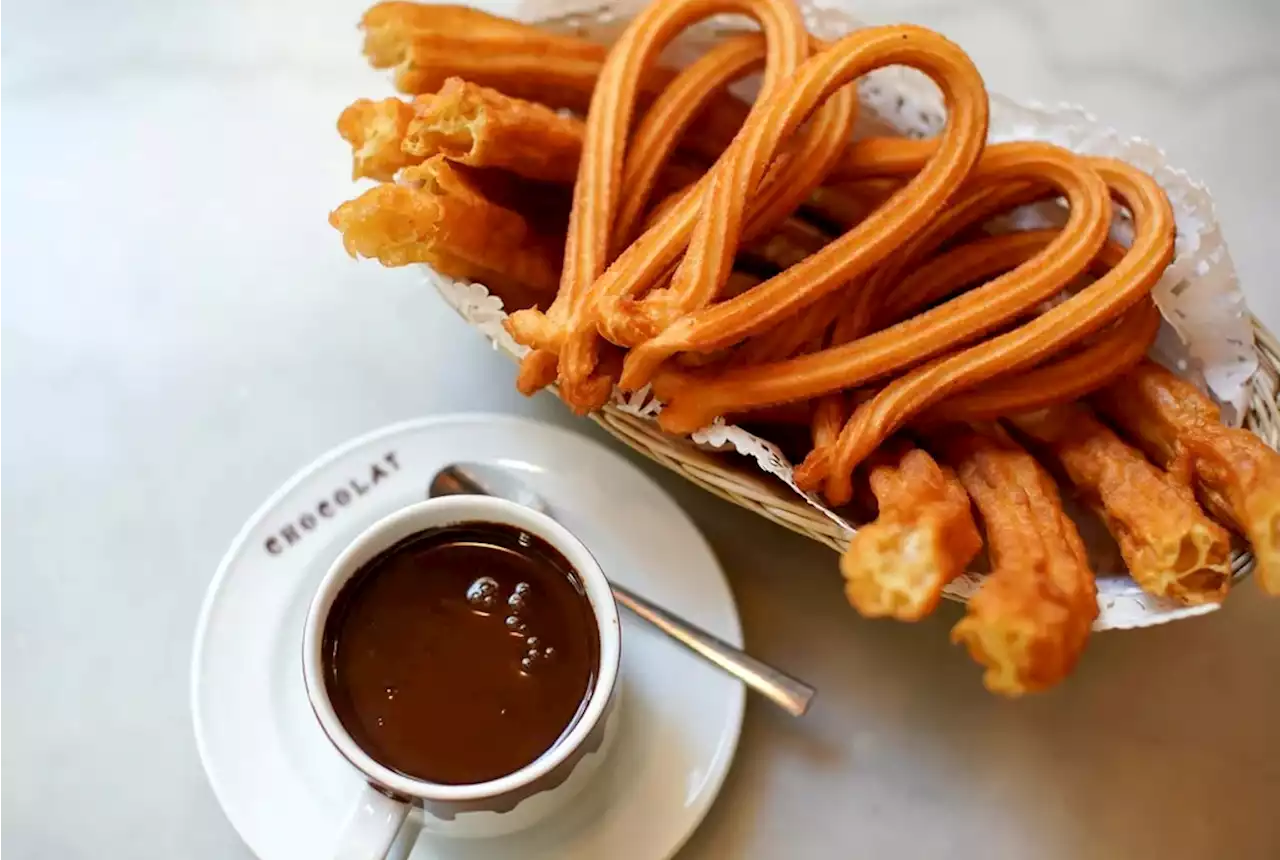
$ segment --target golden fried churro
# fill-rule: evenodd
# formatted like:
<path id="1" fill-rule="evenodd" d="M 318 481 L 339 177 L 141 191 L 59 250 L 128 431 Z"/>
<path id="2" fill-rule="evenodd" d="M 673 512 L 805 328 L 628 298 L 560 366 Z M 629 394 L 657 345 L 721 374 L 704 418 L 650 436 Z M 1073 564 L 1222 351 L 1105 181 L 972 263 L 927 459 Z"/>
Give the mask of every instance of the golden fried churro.
<path id="1" fill-rule="evenodd" d="M 548 55 L 603 60 L 607 49 L 603 46 L 578 37 L 558 35 L 531 25 L 485 12 L 470 6 L 392 1 L 375 4 L 364 13 L 359 26 L 365 32 L 364 53 L 375 68 L 389 68 L 402 62 L 407 45 L 416 39 L 437 38 L 444 40 L 483 40 L 487 47 L 486 52 L 500 54 L 504 48 L 518 51 L 534 43 Z"/>
<path id="2" fill-rule="evenodd" d="M 735 168 L 747 143 L 733 146 L 716 164 L 701 201 L 703 207 L 689 240 L 688 247 L 669 285 L 654 290 L 637 302 L 599 303 L 598 311 L 602 317 L 621 314 L 647 331 L 660 329 L 684 313 L 712 302 L 721 292 L 739 242 L 759 236 L 790 215 L 810 195 L 843 152 L 855 117 L 856 98 L 852 89 L 844 87 L 821 109 L 799 142 L 776 158 L 756 156 L 754 163 L 766 165 L 756 176 Z M 726 183 L 759 182 L 730 190 Z M 740 195 L 748 201 L 745 207 L 733 202 Z M 722 211 L 730 217 L 716 217 Z"/>
<path id="3" fill-rule="evenodd" d="M 1158 463 L 1176 475 L 1189 477 L 1200 499 L 1215 517 L 1241 532 L 1251 544 L 1256 561 L 1259 583 L 1268 593 L 1280 595 L 1280 456 L 1252 433 L 1220 424 L 1218 408 L 1191 383 L 1147 360 L 1092 397 L 1099 409 Z"/>
<path id="4" fill-rule="evenodd" d="M 540 104 L 515 98 L 458 78 L 449 78 L 436 94 L 419 97 L 404 132 L 401 147 L 406 156 L 422 158 L 441 154 L 454 161 L 472 166 L 502 168 L 532 179 L 554 182 L 572 182 L 577 170 L 582 144 L 583 128 L 580 121 L 559 114 Z"/>
<path id="5" fill-rule="evenodd" d="M 1230 535 L 1202 511 L 1189 488 L 1174 481 L 1097 420 L 1088 408 L 1079 404 L 1066 404 L 1011 417 L 1008 421 L 1057 463 L 1079 493 L 1099 512 L 1119 546 L 1131 576 L 1146 592 L 1188 604 L 1222 601 L 1230 584 Z"/>
<path id="6" fill-rule="evenodd" d="M 467 7 L 396 2 L 379 4 L 366 13 L 361 25 L 365 32 L 365 54 L 376 68 L 395 67 L 395 84 L 400 91 L 413 94 L 434 93 L 450 77 L 459 77 L 516 97 L 585 114 L 608 50 L 603 45 L 577 37 L 551 33 L 535 26 L 493 16 Z M 694 151 L 713 160 L 726 147 L 747 114 L 747 105 L 725 94 L 712 102 L 695 122 L 695 134 L 688 135 L 687 144 Z M 640 86 L 640 103 L 648 103 L 670 83 L 677 73 L 656 66 L 645 73 Z"/>
<path id="7" fill-rule="evenodd" d="M 1028 371 L 998 377 L 943 401 L 926 412 L 925 419 L 931 422 L 984 421 L 1077 400 L 1097 390 L 1122 375 L 1141 361 L 1155 340 L 1162 321 L 1161 313 L 1148 296 L 1124 313 L 1122 317 L 1080 349 L 1052 359 Z"/>
<path id="8" fill-rule="evenodd" d="M 919 620 L 936 608 L 944 586 L 960 574 L 983 546 L 971 513 L 969 498 L 952 471 L 941 467 L 923 450 L 904 444 L 890 444 L 870 460 L 869 483 L 879 507 L 875 521 L 857 530 L 841 560 L 847 600 L 866 617 L 890 616 L 907 621 Z"/>
<path id="9" fill-rule="evenodd" d="M 396 2 L 377 4 L 366 12 L 360 24 L 365 33 L 364 51 L 374 68 L 395 67 L 396 88 L 410 94 L 434 93 L 451 77 L 459 77 L 516 97 L 543 102 L 552 106 L 585 110 L 607 48 L 576 37 L 556 35 L 522 23 L 488 14 L 469 7 Z"/>
<path id="10" fill-rule="evenodd" d="M 856 114 L 856 96 L 851 87 L 836 91 L 795 142 L 766 173 L 767 160 L 753 162 L 763 166 L 754 173 L 744 173 L 740 165 L 754 163 L 742 153 L 750 151 L 751 141 L 733 143 L 690 197 L 702 205 L 695 211 L 674 206 L 668 218 L 653 229 L 664 232 L 668 219 L 672 224 L 667 245 L 674 250 L 688 234 L 688 245 L 668 285 L 651 291 L 639 302 L 631 301 L 638 289 L 657 284 L 652 278 L 660 273 L 653 260 L 628 280 L 602 278 L 592 285 L 570 327 L 560 362 L 562 390 L 579 391 L 589 379 L 589 390 L 612 389 L 613 379 L 597 374 L 598 325 L 617 336 L 620 319 L 625 330 L 663 324 L 679 314 L 712 301 L 723 291 L 739 243 L 765 234 L 793 213 L 843 154 Z M 725 182 L 745 182 L 746 207 L 731 202 L 736 193 L 727 191 Z M 747 121 L 769 100 L 769 79 Z M 568 398 L 580 409 L 596 408 L 598 401 L 575 397 Z M 714 214 L 723 211 L 722 197 L 730 201 L 729 220 Z M 619 261 L 619 270 L 626 272 L 628 268 Z"/>
<path id="11" fill-rule="evenodd" d="M 631 241 L 643 217 L 658 176 L 691 123 L 727 86 L 760 66 L 766 59 L 766 42 L 761 34 L 750 34 L 729 39 L 714 46 L 677 75 L 647 110 L 627 148 L 622 184 L 627 192 L 622 199 L 617 217 L 615 240 L 619 250 Z"/>
<path id="12" fill-rule="evenodd" d="M 808 38 L 796 8 L 787 0 L 666 0 L 647 7 L 629 25 L 609 52 L 592 96 L 578 176 L 560 290 L 555 304 L 556 316 L 567 319 L 572 338 L 562 331 L 552 339 L 574 340 L 574 355 L 561 354 L 561 396 L 575 409 L 586 411 L 601 406 L 612 388 L 612 379 L 596 373 L 599 352 L 588 314 L 580 308 L 586 294 L 608 264 L 620 196 L 628 134 L 638 98 L 642 74 L 655 65 L 659 53 L 672 38 L 689 25 L 716 12 L 736 11 L 756 18 L 764 35 L 766 54 L 763 92 L 768 93 L 808 54 Z M 549 345 L 529 336 L 520 319 L 512 319 L 510 329 L 518 341 L 543 349 Z M 551 327 L 536 321 L 541 335 Z"/>
<path id="13" fill-rule="evenodd" d="M 903 279 L 902 274 L 911 261 L 970 225 L 979 223 L 1009 205 L 1016 205 L 1035 195 L 1025 193 L 1031 187 L 1011 186 L 1007 188 L 983 188 L 960 199 L 941 218 L 899 250 L 864 283 L 855 286 L 852 299 L 832 328 L 830 343 L 837 346 L 901 320 L 918 310 L 967 286 L 1015 268 L 1042 251 L 1058 235 L 1056 230 L 1029 231 L 985 237 L 937 256 Z M 850 415 L 847 400 L 836 393 L 820 397 L 820 404 L 814 411 L 813 448 L 810 456 L 820 461 L 832 454 L 839 432 Z M 895 288 L 891 288 L 893 281 L 902 278 Z"/>
<path id="14" fill-rule="evenodd" d="M 342 233 L 344 245 L 352 256 L 374 257 L 388 267 L 426 262 L 449 276 L 483 281 L 501 295 L 548 301 L 555 288 L 560 264 L 557 239 L 536 233 L 519 213 L 496 204 L 443 158 L 432 160 L 435 171 L 430 182 L 420 189 L 390 184 L 380 185 L 339 206 L 330 216 L 330 223 Z"/>
<path id="15" fill-rule="evenodd" d="M 703 222 L 709 232 L 720 218 L 731 225 L 742 217 L 731 189 L 754 187 L 781 142 L 829 95 L 871 70 L 887 65 L 908 64 L 931 76 L 942 90 L 948 109 L 947 123 L 933 151 L 906 186 L 864 221 L 812 257 L 743 295 L 686 315 L 649 340 L 632 349 L 625 360 L 621 386 L 631 391 L 650 381 L 661 362 L 679 350 L 713 350 L 740 341 L 857 277 L 886 256 L 897 244 L 922 229 L 968 175 L 983 149 L 989 105 L 980 77 L 967 56 L 945 38 L 921 28 L 902 26 L 864 29 L 844 37 L 801 67 L 777 96 L 759 101 L 730 150 L 736 158 L 716 166 L 725 180 L 715 184 L 719 194 L 708 202 Z"/>
<path id="16" fill-rule="evenodd" d="M 1089 264 L 1105 240 L 1111 212 L 1105 183 L 1079 156 L 1045 143 L 1012 143 L 987 147 L 980 169 L 982 181 L 1037 182 L 1058 189 L 1069 199 L 1068 224 L 1040 254 L 1010 273 L 896 325 L 850 342 L 783 362 L 731 370 L 713 379 L 663 370 L 653 379 L 655 392 L 665 405 L 659 421 L 669 432 L 692 432 L 723 413 L 814 396 L 855 386 L 915 364 L 975 338 L 1024 313 L 1061 290 Z M 831 270 L 812 270 L 812 266 L 861 230 L 860 226 L 788 271 L 735 300 L 692 314 L 643 346 L 632 350 L 628 363 L 646 348 L 659 344 L 649 357 L 659 361 L 676 349 L 709 349 L 756 327 L 761 319 L 776 319 L 776 308 L 788 303 L 763 291 L 772 285 L 785 284 L 794 290 L 786 299 L 801 295 L 813 284 L 824 284 Z M 908 140 L 901 146 L 884 146 L 885 163 L 906 169 L 919 165 L 921 149 Z M 921 221 L 913 232 L 925 231 L 938 212 L 917 213 Z M 849 259 L 858 260 L 871 245 L 848 248 Z M 870 224 L 892 207 L 887 205 L 862 224 Z M 770 303 L 760 308 L 751 303 L 762 296 Z M 912 155 L 897 162 L 895 149 Z M 881 248 L 885 257 L 894 252 L 893 246 Z"/>
<path id="17" fill-rule="evenodd" d="M 1074 666 L 1084 646 L 1097 611 L 1095 582 L 1077 529 L 1064 512 L 1054 482 L 1031 456 L 998 431 L 979 432 L 957 425 L 938 433 L 931 441 L 957 475 L 980 514 L 992 567 L 977 594 L 969 601 L 965 617 L 952 628 L 952 641 L 965 644 L 974 660 L 986 667 L 983 683 L 990 691 L 1012 697 L 1045 689 L 1062 680 Z"/>
<path id="18" fill-rule="evenodd" d="M 1076 400 L 1122 374 L 1139 362 L 1156 338 L 1162 317 L 1150 298 L 1141 301 L 1080 350 L 1053 359 L 1029 371 L 995 379 L 946 400 L 929 410 L 926 418 L 933 423 L 988 420 Z M 993 276 L 1021 264 L 1045 247 L 1055 234 L 1055 230 L 1035 230 L 985 237 L 933 258 L 903 280 L 899 287 L 887 296 L 876 325 L 901 318 L 973 282 Z M 1098 275 L 1105 274 L 1123 258 L 1125 248 L 1108 241 L 1089 267 Z"/>
<path id="19" fill-rule="evenodd" d="M 665 288 L 645 297 L 645 303 L 634 302 L 634 298 L 663 280 L 686 248 L 704 210 L 703 196 L 714 177 L 710 175 L 666 209 L 662 218 L 657 220 L 621 254 L 592 288 L 593 303 L 583 308 L 594 313 L 594 323 L 607 338 L 618 344 L 634 344 L 648 335 L 661 320 L 678 312 L 681 306 L 709 301 L 723 293 L 719 274 L 713 273 L 694 291 Z M 852 92 L 840 91 L 820 111 L 812 125 L 795 146 L 782 155 L 766 175 L 755 196 L 748 201 L 746 221 L 735 242 L 748 242 L 769 232 L 796 207 L 838 157 L 852 120 L 854 103 Z M 706 259 L 705 236 L 684 256 L 694 259 Z M 711 234 L 722 249 L 733 245 L 727 234 Z"/>
<path id="20" fill-rule="evenodd" d="M 1174 251 L 1174 222 L 1170 202 L 1153 178 L 1135 168 L 1111 159 L 1093 158 L 1089 161 L 1134 216 L 1134 239 L 1127 253 L 1110 272 L 1062 303 L 1013 330 L 915 369 L 892 381 L 873 398 L 859 407 L 846 425 L 829 464 L 816 460 L 801 465 L 817 472 L 829 469 L 828 491 L 836 503 L 851 494 L 851 470 L 886 438 L 911 418 L 941 400 L 991 378 L 1025 369 L 1095 332 L 1148 295 L 1172 259 Z M 965 294 L 961 299 L 980 293 L 981 289 Z M 1024 272 L 1025 265 L 1011 274 Z"/>
<path id="21" fill-rule="evenodd" d="M 1046 192 L 1043 186 L 1034 183 L 1018 182 L 993 185 L 980 176 L 960 191 L 954 201 L 923 229 L 904 243 L 852 290 L 849 305 L 833 331 L 832 346 L 849 343 L 883 326 L 877 324 L 887 315 L 881 308 L 888 302 L 909 303 L 914 309 L 926 303 L 893 297 L 904 292 L 900 284 L 908 272 L 916 267 L 940 246 L 972 227 L 977 227 L 994 216 L 1043 197 Z M 1017 253 L 1014 247 L 998 244 L 987 248 L 996 256 L 1014 257 Z M 1027 253 L 1022 259 L 1004 269 L 991 269 L 991 274 L 1001 274 L 1030 258 Z M 955 289 L 973 282 L 973 278 L 955 284 Z M 982 245 L 978 242 L 973 252 L 980 257 Z M 1057 233 L 1048 233 L 1051 241 Z"/>
<path id="22" fill-rule="evenodd" d="M 366 99 L 359 99 L 344 110 L 338 119 L 337 128 L 342 138 L 351 144 L 353 160 L 352 179 L 366 177 L 382 181 L 391 181 L 399 170 L 408 165 L 418 163 L 422 159 L 402 151 L 401 144 L 413 115 L 412 106 L 397 98 L 388 98 L 377 102 Z"/>

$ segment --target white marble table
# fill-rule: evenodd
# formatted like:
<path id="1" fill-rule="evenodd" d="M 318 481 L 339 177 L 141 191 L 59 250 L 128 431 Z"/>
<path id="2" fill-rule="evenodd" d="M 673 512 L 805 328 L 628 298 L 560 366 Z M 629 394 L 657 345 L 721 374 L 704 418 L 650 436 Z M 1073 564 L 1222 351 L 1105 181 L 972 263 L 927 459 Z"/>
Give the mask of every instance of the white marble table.
<path id="1" fill-rule="evenodd" d="M 403 417 L 456 410 L 518 411 L 593 432 L 545 397 L 526 402 L 510 389 L 511 369 L 407 275 L 348 262 L 323 217 L 348 191 L 344 147 L 331 130 L 335 111 L 353 96 L 384 91 L 384 78 L 360 67 L 353 28 L 362 0 L 184 3 L 13 0 L 5 6 L 3 37 L 3 411 L 3 849 L 12 857 L 247 857 L 208 789 L 194 751 L 185 692 L 195 611 L 218 556 L 243 519 L 279 482 L 320 451 L 356 433 Z M 984 694 L 970 661 L 946 639 L 956 608 L 915 626 L 863 622 L 845 607 L 829 554 L 662 475 L 658 476 L 705 530 L 732 576 L 751 648 L 817 683 L 823 693 L 810 719 L 795 723 L 753 703 L 735 768 L 717 805 L 683 857 L 1275 858 L 1280 855 L 1280 603 L 1265 603 L 1250 584 L 1219 614 L 1157 630 L 1098 636 L 1077 676 L 1056 692 L 1012 705 Z M 1280 7 L 1268 0 L 874 1 L 857 8 L 868 21 L 914 20 L 944 30 L 972 51 L 993 87 L 1017 97 L 1079 101 L 1122 128 L 1151 137 L 1213 187 L 1246 290 L 1258 315 L 1280 330 L 1280 300 L 1273 279 L 1280 201 L 1274 142 L 1280 131 Z"/>

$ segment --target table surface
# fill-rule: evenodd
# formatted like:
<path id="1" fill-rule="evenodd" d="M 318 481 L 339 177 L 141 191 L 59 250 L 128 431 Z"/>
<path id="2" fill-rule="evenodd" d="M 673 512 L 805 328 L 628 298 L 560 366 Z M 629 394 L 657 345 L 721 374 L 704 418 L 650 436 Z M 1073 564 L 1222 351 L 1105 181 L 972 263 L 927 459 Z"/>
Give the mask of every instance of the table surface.
<path id="1" fill-rule="evenodd" d="M 3 505 L 3 847 L 13 857 L 248 857 L 207 787 L 192 741 L 186 691 L 192 631 L 200 601 L 219 556 L 245 517 L 285 478 L 320 452 L 360 432 L 406 417 L 468 409 L 520 413 L 594 433 L 546 396 L 525 401 L 512 391 L 512 369 L 408 274 L 348 261 L 323 215 L 351 191 L 334 115 L 350 98 L 389 90 L 383 75 L 362 68 L 354 26 L 364 0 L 186 3 L 13 0 L 6 4 L 3 37 Z M 1280 856 L 1280 603 L 1264 601 L 1250 583 L 1219 613 L 1161 629 L 1097 636 L 1074 678 L 1054 692 L 1012 704 L 986 695 L 970 660 L 947 641 L 956 606 L 914 626 L 862 621 L 844 605 L 832 555 L 644 464 L 704 529 L 731 575 L 752 651 L 800 673 L 823 691 L 811 716 L 797 723 L 752 702 L 735 767 L 716 806 L 682 857 L 816 858 L 829 856 L 1271 858 Z M 1280 331 L 1272 254 L 1280 224 L 1280 181 L 1273 145 L 1280 131 L 1280 5 L 1266 0 L 868 1 L 856 9 L 869 22 L 911 20 L 943 30 L 971 51 L 993 88 L 1015 97 L 1081 102 L 1113 124 L 1161 142 L 1174 162 L 1210 184 L 1253 310 Z"/>

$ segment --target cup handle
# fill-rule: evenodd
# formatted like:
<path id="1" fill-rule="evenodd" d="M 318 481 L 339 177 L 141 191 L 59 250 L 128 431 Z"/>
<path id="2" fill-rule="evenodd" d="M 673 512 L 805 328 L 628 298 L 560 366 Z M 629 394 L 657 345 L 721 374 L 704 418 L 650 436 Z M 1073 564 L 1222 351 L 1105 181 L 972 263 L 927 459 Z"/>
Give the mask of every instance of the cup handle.
<path id="1" fill-rule="evenodd" d="M 383 860 L 405 819 L 409 809 L 407 804 L 389 797 L 367 784 L 362 789 L 354 808 L 343 827 L 334 856 L 335 860 Z"/>

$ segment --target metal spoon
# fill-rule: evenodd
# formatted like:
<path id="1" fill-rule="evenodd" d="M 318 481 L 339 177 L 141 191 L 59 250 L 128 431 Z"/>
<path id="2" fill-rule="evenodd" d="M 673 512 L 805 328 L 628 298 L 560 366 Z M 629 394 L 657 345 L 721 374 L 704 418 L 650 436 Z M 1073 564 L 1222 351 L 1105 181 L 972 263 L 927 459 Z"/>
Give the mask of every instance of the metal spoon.
<path id="1" fill-rule="evenodd" d="M 742 681 L 749 687 L 792 715 L 801 716 L 806 712 L 816 692 L 814 688 L 791 676 L 754 658 L 695 625 L 682 619 L 615 583 L 611 583 L 612 592 L 618 604 L 665 633 L 717 667 Z M 433 477 L 428 490 L 429 497 L 461 494 L 494 496 L 512 501 L 550 516 L 555 516 L 544 499 L 507 470 L 492 466 L 459 463 L 446 466 Z"/>

